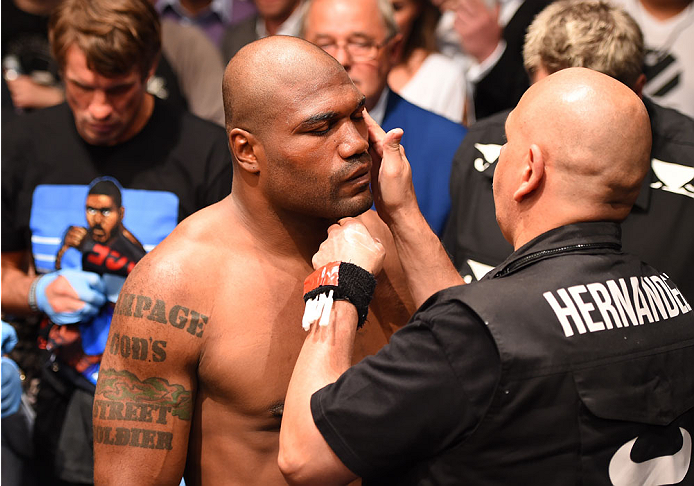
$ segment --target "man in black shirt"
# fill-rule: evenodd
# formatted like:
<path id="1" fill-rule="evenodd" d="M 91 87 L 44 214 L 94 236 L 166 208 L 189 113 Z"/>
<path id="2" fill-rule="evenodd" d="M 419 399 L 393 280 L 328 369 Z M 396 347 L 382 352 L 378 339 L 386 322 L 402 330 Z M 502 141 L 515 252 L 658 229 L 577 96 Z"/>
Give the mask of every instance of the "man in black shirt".
<path id="1" fill-rule="evenodd" d="M 494 180 L 496 215 L 501 231 L 516 251 L 481 282 L 454 287 L 433 295 L 379 353 L 349 368 L 349 355 L 358 317 L 353 303 L 368 298 L 368 291 L 354 284 L 344 290 L 359 298 L 334 302 L 327 326 L 313 325 L 300 353 L 288 390 L 280 435 L 279 466 L 291 484 L 344 484 L 361 475 L 365 484 L 601 484 L 688 483 L 693 480 L 691 438 L 694 429 L 693 375 L 687 370 L 694 357 L 694 314 L 690 305 L 667 275 L 621 251 L 619 222 L 629 214 L 649 167 L 650 131 L 647 109 L 633 91 L 609 76 L 583 68 L 566 68 L 532 85 L 505 122 L 506 140 Z M 378 181 L 378 208 L 393 233 L 408 283 L 440 291 L 445 279 L 461 282 L 418 218 L 408 189 L 406 164 L 393 133 L 384 134 L 371 125 L 372 144 L 383 152 Z M 379 246 L 356 221 L 345 219 L 330 229 L 329 237 L 312 260 L 318 271 L 336 261 L 351 262 L 376 275 L 383 259 Z"/>

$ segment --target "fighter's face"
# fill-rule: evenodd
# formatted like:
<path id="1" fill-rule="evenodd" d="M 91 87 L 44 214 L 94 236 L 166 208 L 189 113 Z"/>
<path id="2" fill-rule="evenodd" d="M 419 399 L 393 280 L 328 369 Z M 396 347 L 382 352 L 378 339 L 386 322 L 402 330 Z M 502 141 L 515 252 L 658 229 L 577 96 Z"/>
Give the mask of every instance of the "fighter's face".
<path id="1" fill-rule="evenodd" d="M 114 235 L 114 231 L 118 228 L 122 220 L 123 208 L 118 208 L 110 196 L 101 194 L 93 194 L 87 196 L 86 205 L 86 217 L 92 238 L 97 242 L 101 243 L 105 243 Z"/>
<path id="2" fill-rule="evenodd" d="M 88 68 L 85 54 L 74 44 L 67 51 L 64 69 L 66 99 L 73 113 L 77 130 L 83 139 L 92 145 L 115 145 L 128 139 L 139 131 L 149 115 L 144 108 L 146 82 L 137 67 L 122 76 L 105 77 Z"/>
<path id="3" fill-rule="evenodd" d="M 367 130 L 362 111 L 364 99 L 343 71 L 339 77 L 335 77 L 329 82 L 316 81 L 314 85 L 301 90 L 301 96 L 287 87 L 286 94 L 278 97 L 276 110 L 283 116 L 276 116 L 264 133 L 260 149 L 261 179 L 267 199 L 280 211 L 334 220 L 344 217 L 360 214 L 372 205 L 372 197 L 369 189 L 371 161 L 368 151 Z"/>
<path id="4" fill-rule="evenodd" d="M 371 0 L 314 0 L 307 14 L 305 36 L 307 40 L 323 48 L 341 63 L 356 86 L 367 97 L 367 108 L 373 108 L 386 85 L 388 74 L 395 60 L 394 45 L 395 39 L 387 41 L 387 29 L 375 1 Z M 355 59 L 346 47 L 349 43 L 377 46 L 371 59 Z"/>

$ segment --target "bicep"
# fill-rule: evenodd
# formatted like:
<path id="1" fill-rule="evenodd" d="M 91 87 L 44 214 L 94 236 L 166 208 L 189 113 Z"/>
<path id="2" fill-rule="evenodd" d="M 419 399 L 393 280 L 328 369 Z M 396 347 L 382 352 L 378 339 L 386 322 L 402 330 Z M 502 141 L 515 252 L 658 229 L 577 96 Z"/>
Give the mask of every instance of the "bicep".
<path id="1" fill-rule="evenodd" d="M 194 336 L 170 325 L 165 307 L 171 308 L 171 297 L 135 277 L 134 286 L 129 279 L 121 292 L 115 311 L 99 374 L 93 409 L 95 465 L 95 478 L 98 484 L 178 484 L 183 474 L 196 392 L 195 366 L 199 349 Z"/>

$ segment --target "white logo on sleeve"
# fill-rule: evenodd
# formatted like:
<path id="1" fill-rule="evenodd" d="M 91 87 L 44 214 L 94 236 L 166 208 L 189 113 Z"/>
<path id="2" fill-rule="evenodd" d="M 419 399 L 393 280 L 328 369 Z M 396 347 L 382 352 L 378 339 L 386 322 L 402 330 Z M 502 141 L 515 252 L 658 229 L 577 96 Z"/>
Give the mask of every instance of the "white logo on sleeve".
<path id="1" fill-rule="evenodd" d="M 694 168 L 673 163 L 662 161 L 654 158 L 652 161 L 652 168 L 659 181 L 651 183 L 651 188 L 658 189 L 694 198 Z"/>
<path id="2" fill-rule="evenodd" d="M 502 145 L 496 144 L 485 144 L 475 143 L 475 147 L 478 151 L 482 153 L 484 160 L 481 158 L 476 158 L 474 161 L 474 165 L 475 169 L 481 172 L 485 171 L 490 165 L 496 161 L 499 157 Z"/>
<path id="3" fill-rule="evenodd" d="M 661 456 L 639 463 L 634 462 L 631 458 L 631 450 L 638 437 L 621 446 L 610 461 L 609 468 L 609 476 L 613 486 L 630 486 L 634 485 L 651 486 L 678 484 L 684 479 L 689 469 L 691 459 L 692 443 L 690 434 L 684 429 L 680 427 L 683 443 L 681 449 L 673 455 Z"/>

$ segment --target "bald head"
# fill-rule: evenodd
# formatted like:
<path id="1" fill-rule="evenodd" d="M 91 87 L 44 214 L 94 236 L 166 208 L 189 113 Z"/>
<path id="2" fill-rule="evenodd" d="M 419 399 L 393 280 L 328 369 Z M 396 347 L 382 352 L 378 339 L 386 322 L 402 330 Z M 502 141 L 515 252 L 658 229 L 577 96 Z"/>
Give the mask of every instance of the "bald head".
<path id="1" fill-rule="evenodd" d="M 223 95 L 227 133 L 237 127 L 255 133 L 261 131 L 265 121 L 281 112 L 287 97 L 296 97 L 335 76 L 349 80 L 348 76 L 340 64 L 323 50 L 308 42 L 298 38 L 286 36 L 271 36 L 246 45 L 233 57 L 226 68 L 223 80 Z"/>
<path id="2" fill-rule="evenodd" d="M 518 214 L 532 210 L 528 222 L 538 223 L 537 218 L 555 227 L 573 222 L 605 220 L 620 221 L 628 215 L 649 167 L 651 140 L 650 124 L 647 112 L 639 97 L 625 85 L 606 75 L 584 68 L 569 68 L 557 72 L 531 86 L 509 117 L 506 125 L 508 140 L 507 150 L 508 168 L 519 177 L 506 180 L 505 194 L 495 194 L 496 199 L 512 196 Z M 522 186 L 523 176 L 522 171 L 534 158 L 541 160 L 541 178 L 534 184 Z M 513 217 L 496 214 L 500 224 L 511 226 Z M 533 144 L 537 148 L 533 156 Z M 519 193 L 513 191 L 521 186 Z"/>

